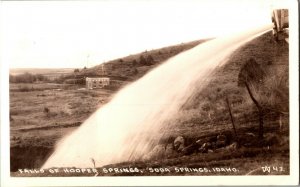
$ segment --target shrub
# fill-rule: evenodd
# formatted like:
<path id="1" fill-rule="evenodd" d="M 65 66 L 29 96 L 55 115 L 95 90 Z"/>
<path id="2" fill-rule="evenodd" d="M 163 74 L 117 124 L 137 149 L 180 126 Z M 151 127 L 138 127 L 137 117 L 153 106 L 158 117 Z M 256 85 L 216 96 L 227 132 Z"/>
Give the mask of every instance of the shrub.
<path id="1" fill-rule="evenodd" d="M 21 86 L 20 88 L 19 86 L 19 91 L 22 92 L 29 92 L 30 90 L 28 86 Z"/>
<path id="2" fill-rule="evenodd" d="M 133 72 L 134 76 L 135 75 L 139 72 L 138 71 L 135 67 L 132 72 Z"/>
<path id="3" fill-rule="evenodd" d="M 9 75 L 9 82 L 12 83 L 32 83 L 38 81 L 43 81 L 45 82 L 50 80 L 45 76 L 40 74 L 31 74 L 27 72 L 26 73 L 18 75 Z"/>
<path id="4" fill-rule="evenodd" d="M 48 114 L 50 111 L 48 107 L 44 107 L 44 113 Z"/>
<path id="5" fill-rule="evenodd" d="M 137 64 L 137 62 L 135 58 L 132 62 L 132 66 L 136 66 Z"/>
<path id="6" fill-rule="evenodd" d="M 140 65 L 147 66 L 151 66 L 153 64 L 154 60 L 152 56 L 150 55 L 149 54 L 146 58 L 142 55 L 141 54 L 140 59 L 139 61 Z"/>
<path id="7" fill-rule="evenodd" d="M 148 55 L 146 61 L 147 61 L 147 65 L 152 65 L 154 61 L 153 57 L 150 55 Z"/>
<path id="8" fill-rule="evenodd" d="M 146 59 L 142 54 L 139 59 L 139 64 L 142 65 L 146 65 L 147 63 Z"/>

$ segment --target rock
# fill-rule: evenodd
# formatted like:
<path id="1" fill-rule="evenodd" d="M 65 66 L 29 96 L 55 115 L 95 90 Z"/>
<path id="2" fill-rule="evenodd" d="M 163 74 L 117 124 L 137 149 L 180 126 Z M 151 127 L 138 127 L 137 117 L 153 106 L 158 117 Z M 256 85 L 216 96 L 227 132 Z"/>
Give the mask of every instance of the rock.
<path id="1" fill-rule="evenodd" d="M 184 149 L 184 145 L 185 141 L 183 137 L 182 136 L 178 136 L 174 141 L 173 145 L 174 143 L 174 149 L 178 151 L 182 151 Z"/>
<path id="2" fill-rule="evenodd" d="M 208 153 L 213 153 L 214 151 L 212 149 L 208 149 Z"/>
<path id="3" fill-rule="evenodd" d="M 248 133 L 244 133 L 249 136 L 255 137 L 255 134 L 250 132 Z"/>
<path id="4" fill-rule="evenodd" d="M 211 148 L 214 149 L 216 149 L 216 142 L 212 142 L 211 144 Z"/>
<path id="5" fill-rule="evenodd" d="M 221 134 L 217 136 L 217 142 L 218 140 L 221 141 L 226 141 L 227 139 L 227 137 L 225 135 Z"/>
<path id="6" fill-rule="evenodd" d="M 182 149 L 182 152 L 186 155 L 192 154 L 192 153 L 196 152 L 199 146 L 198 144 L 194 143 L 193 143 L 188 146 Z"/>
<path id="7" fill-rule="evenodd" d="M 201 153 L 207 153 L 209 148 L 210 150 L 212 148 L 212 144 L 208 142 L 205 143 L 197 150 Z"/>
<path id="8" fill-rule="evenodd" d="M 218 148 L 227 146 L 226 145 L 226 141 L 217 141 L 216 144 L 217 149 Z"/>
<path id="9" fill-rule="evenodd" d="M 173 155 L 175 154 L 175 152 L 173 148 L 173 144 L 168 144 L 165 149 L 165 155 L 168 159 L 169 158 Z"/>
<path id="10" fill-rule="evenodd" d="M 201 146 L 203 145 L 204 142 L 205 144 L 205 141 L 201 139 L 200 139 L 195 142 L 195 143 Z"/>
<path id="11" fill-rule="evenodd" d="M 238 146 L 237 142 L 235 142 L 225 147 L 226 150 L 231 151 L 235 151 L 236 150 Z"/>
<path id="12" fill-rule="evenodd" d="M 217 152 L 222 152 L 227 151 L 231 152 L 236 150 L 238 147 L 238 143 L 236 142 L 233 143 L 225 147 L 222 147 L 215 150 Z"/>
<path id="13" fill-rule="evenodd" d="M 226 146 L 227 139 L 228 138 L 224 135 L 221 134 L 217 136 L 216 146 L 217 148 Z"/>

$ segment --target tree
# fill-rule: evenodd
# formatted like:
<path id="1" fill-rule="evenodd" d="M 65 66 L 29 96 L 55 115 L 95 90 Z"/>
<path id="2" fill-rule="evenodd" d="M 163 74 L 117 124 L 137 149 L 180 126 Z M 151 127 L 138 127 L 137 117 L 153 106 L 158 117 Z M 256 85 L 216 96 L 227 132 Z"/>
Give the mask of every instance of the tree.
<path id="1" fill-rule="evenodd" d="M 147 64 L 147 60 L 146 59 L 142 54 L 139 59 L 139 63 L 142 65 L 146 65 Z"/>
<path id="2" fill-rule="evenodd" d="M 139 72 L 138 71 L 135 67 L 132 72 L 133 72 L 134 76 L 135 75 Z"/>
<path id="3" fill-rule="evenodd" d="M 264 127 L 263 116 L 264 114 L 263 107 L 254 96 L 253 91 L 253 87 L 255 90 L 255 86 L 259 86 L 263 81 L 265 74 L 264 70 L 261 68 L 260 64 L 257 63 L 255 59 L 251 58 L 242 66 L 238 76 L 238 85 L 241 86 L 245 86 L 248 92 L 251 99 L 255 105 L 258 111 L 259 119 L 259 127 L 258 138 L 262 140 L 264 131 Z"/>
<path id="4" fill-rule="evenodd" d="M 132 66 L 136 66 L 137 64 L 137 62 L 135 58 L 132 62 Z"/>
<path id="5" fill-rule="evenodd" d="M 154 61 L 153 57 L 150 55 L 148 55 L 146 61 L 147 61 L 147 65 L 152 65 Z"/>
<path id="6" fill-rule="evenodd" d="M 141 54 L 139 61 L 140 64 L 142 65 L 149 66 L 153 64 L 154 60 L 152 56 L 150 55 L 149 54 L 146 58 L 142 55 Z"/>

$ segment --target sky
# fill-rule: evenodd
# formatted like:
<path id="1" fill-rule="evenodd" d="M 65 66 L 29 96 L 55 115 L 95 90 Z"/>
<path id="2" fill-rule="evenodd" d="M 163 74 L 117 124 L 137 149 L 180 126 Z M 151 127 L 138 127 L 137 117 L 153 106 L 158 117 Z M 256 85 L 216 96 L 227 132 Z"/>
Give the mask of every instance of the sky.
<path id="1" fill-rule="evenodd" d="M 27 1 L 0 1 L 0 57 L 1 63 L 9 63 L 9 68 L 76 68 L 91 67 L 107 61 L 143 51 L 196 40 L 204 38 L 217 37 L 239 32 L 255 27 L 271 23 L 270 0 L 191 0 L 187 1 L 179 0 L 154 0 L 150 1 L 142 0 L 127 0 L 123 1 L 111 0 L 100 0 L 98 1 Z"/>

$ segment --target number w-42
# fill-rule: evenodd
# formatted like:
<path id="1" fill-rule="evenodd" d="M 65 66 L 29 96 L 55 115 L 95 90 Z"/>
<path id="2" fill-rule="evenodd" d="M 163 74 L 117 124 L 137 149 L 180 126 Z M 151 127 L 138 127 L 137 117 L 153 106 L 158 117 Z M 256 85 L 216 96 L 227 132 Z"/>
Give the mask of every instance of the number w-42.
<path id="1" fill-rule="evenodd" d="M 264 166 L 262 167 L 261 167 L 263 172 L 265 173 L 266 172 L 270 173 L 272 171 L 281 172 L 285 171 L 284 170 L 282 166 Z"/>

